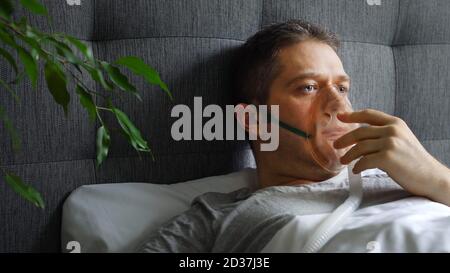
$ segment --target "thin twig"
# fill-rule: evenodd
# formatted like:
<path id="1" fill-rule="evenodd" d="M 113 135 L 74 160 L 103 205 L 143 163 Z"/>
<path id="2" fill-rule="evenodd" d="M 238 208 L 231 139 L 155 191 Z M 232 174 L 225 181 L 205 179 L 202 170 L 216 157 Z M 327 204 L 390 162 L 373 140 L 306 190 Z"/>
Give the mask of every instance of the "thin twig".
<path id="1" fill-rule="evenodd" d="M 103 107 L 97 106 L 95 107 L 98 109 L 108 111 L 113 112 L 111 109 Z"/>

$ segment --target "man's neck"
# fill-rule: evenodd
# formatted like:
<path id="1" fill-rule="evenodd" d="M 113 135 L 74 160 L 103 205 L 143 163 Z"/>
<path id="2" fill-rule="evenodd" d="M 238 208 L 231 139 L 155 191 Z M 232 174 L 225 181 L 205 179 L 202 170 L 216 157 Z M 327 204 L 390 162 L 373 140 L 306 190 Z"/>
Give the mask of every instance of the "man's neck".
<path id="1" fill-rule="evenodd" d="M 319 174 L 312 174 L 306 171 L 299 171 L 294 174 L 282 174 L 284 173 L 274 171 L 270 166 L 266 166 L 260 163 L 257 168 L 257 173 L 258 177 L 259 187 L 262 188 L 273 186 L 291 186 L 307 184 L 315 183 L 327 180 L 328 179 L 337 175 L 338 174 L 325 173 L 323 172 Z"/>

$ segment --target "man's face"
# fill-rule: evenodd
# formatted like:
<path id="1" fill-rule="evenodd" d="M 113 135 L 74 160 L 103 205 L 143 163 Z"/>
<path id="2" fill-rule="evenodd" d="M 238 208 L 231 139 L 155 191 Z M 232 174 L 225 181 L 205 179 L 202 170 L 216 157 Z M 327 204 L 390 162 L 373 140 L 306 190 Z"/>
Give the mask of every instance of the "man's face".
<path id="1" fill-rule="evenodd" d="M 317 137 L 322 136 L 326 133 L 317 124 L 326 124 L 330 119 L 331 115 L 337 111 L 348 109 L 349 102 L 347 97 L 349 88 L 349 77 L 345 72 L 341 61 L 333 49 L 325 43 L 312 40 L 307 40 L 284 48 L 278 53 L 277 60 L 280 66 L 278 75 L 271 84 L 267 105 L 279 105 L 281 120 L 289 124 Z M 311 147 L 306 140 L 285 130 L 280 129 L 280 144 L 278 149 L 273 155 L 281 165 L 276 167 L 282 168 L 289 172 L 309 172 L 311 176 L 321 181 L 331 175 L 321 168 L 311 156 Z M 334 135 L 328 137 L 326 141 L 332 142 L 340 136 Z"/>

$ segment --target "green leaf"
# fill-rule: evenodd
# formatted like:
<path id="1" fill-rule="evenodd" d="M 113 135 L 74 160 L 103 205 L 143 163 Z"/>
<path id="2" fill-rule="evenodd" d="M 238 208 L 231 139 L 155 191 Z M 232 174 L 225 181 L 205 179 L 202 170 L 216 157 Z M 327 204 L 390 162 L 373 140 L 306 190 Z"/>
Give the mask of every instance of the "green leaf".
<path id="1" fill-rule="evenodd" d="M 107 157 L 110 143 L 110 136 L 106 127 L 105 126 L 101 126 L 97 131 L 97 142 L 96 140 L 97 148 L 97 166 L 100 166 L 101 164 L 105 159 Z"/>
<path id="2" fill-rule="evenodd" d="M 25 17 L 21 17 L 18 22 L 13 22 L 10 24 L 14 27 L 13 28 L 17 29 L 22 32 L 26 32 L 27 26 L 28 26 L 27 22 L 27 18 Z"/>
<path id="3" fill-rule="evenodd" d="M 84 88 L 79 85 L 77 85 L 76 89 L 76 93 L 78 94 L 80 101 L 81 105 L 85 108 L 89 115 L 90 121 L 93 122 L 95 121 L 97 114 L 97 109 L 92 97 Z"/>
<path id="4" fill-rule="evenodd" d="M 18 47 L 17 50 L 19 54 L 19 58 L 20 58 L 25 68 L 25 71 L 32 84 L 33 87 L 36 88 L 38 75 L 38 70 L 36 61 L 31 55 L 28 51 L 21 47 Z"/>
<path id="5" fill-rule="evenodd" d="M 0 40 L 1 40 L 6 44 L 14 48 L 18 47 L 17 46 L 16 42 L 14 41 L 14 37 L 8 32 L 7 32 L 1 28 L 0 29 Z"/>
<path id="6" fill-rule="evenodd" d="M 45 37 L 49 35 L 42 33 L 38 30 L 27 24 L 25 26 L 25 34 L 26 36 L 35 40 L 38 42 L 39 42 L 44 39 L 45 39 Z"/>
<path id="7" fill-rule="evenodd" d="M 68 112 L 68 105 L 70 100 L 70 96 L 67 90 L 67 82 L 66 78 L 64 74 L 56 63 L 50 61 L 45 64 L 44 73 L 45 71 L 45 77 L 47 84 L 48 88 L 54 99 L 56 103 L 57 103 L 63 107 L 66 116 L 67 118 Z"/>
<path id="8" fill-rule="evenodd" d="M 43 5 L 37 0 L 20 0 L 20 3 L 26 8 L 30 11 L 36 14 L 44 15 L 48 14 L 48 12 L 44 5 Z"/>
<path id="9" fill-rule="evenodd" d="M 17 74 L 18 70 L 16 63 L 14 59 L 11 55 L 10 53 L 5 50 L 1 48 L 0 49 L 0 55 L 4 57 L 10 64 Z"/>
<path id="10" fill-rule="evenodd" d="M 30 53 L 35 60 L 38 61 L 39 59 L 39 54 L 37 50 L 33 48 L 32 48 L 30 52 Z"/>
<path id="11" fill-rule="evenodd" d="M 57 47 L 56 49 L 58 54 L 63 57 L 65 57 L 67 61 L 73 64 L 80 64 L 81 62 L 74 54 L 71 50 L 70 48 L 61 47 Z"/>
<path id="12" fill-rule="evenodd" d="M 44 38 L 44 41 L 48 41 L 49 42 L 53 45 L 54 45 L 55 49 L 63 51 L 65 51 L 70 52 L 73 56 L 74 54 L 72 50 L 68 45 L 63 42 L 59 41 L 53 37 L 49 36 L 48 36 Z M 78 58 L 75 57 L 74 59 L 79 62 Z"/>
<path id="13" fill-rule="evenodd" d="M 10 136 L 12 141 L 12 146 L 14 151 L 19 151 L 21 147 L 21 143 L 20 138 L 15 128 L 12 123 L 6 115 L 4 110 L 0 105 L 0 120 L 2 120 L 7 132 Z"/>
<path id="14" fill-rule="evenodd" d="M 18 104 L 20 101 L 19 97 L 18 96 L 14 90 L 5 82 L 1 79 L 0 80 L 0 85 L 4 87 L 13 97 Z"/>
<path id="15" fill-rule="evenodd" d="M 63 57 L 64 60 L 68 62 L 72 65 L 82 74 L 82 72 L 80 68 L 81 63 L 82 65 L 82 60 L 75 54 L 70 46 L 63 42 L 58 40 L 55 38 L 51 36 L 46 35 L 42 36 L 41 34 L 43 42 L 47 44 L 47 43 L 55 48 L 58 55 L 62 57 Z"/>
<path id="16" fill-rule="evenodd" d="M 45 37 L 45 39 L 46 40 L 52 43 L 57 47 L 59 47 L 65 49 L 69 51 L 71 51 L 71 48 L 66 44 L 60 41 L 59 41 L 53 37 L 49 36 Z"/>
<path id="17" fill-rule="evenodd" d="M 50 34 L 44 33 L 33 27 L 27 24 L 26 24 L 21 28 L 25 29 L 23 31 L 25 35 L 29 40 L 24 40 L 29 43 L 31 43 L 28 41 L 32 41 L 34 43 L 30 45 L 36 48 L 37 46 L 40 52 L 45 42 L 49 42 L 49 39 L 56 39 L 52 36 L 56 36 L 54 33 Z"/>
<path id="18" fill-rule="evenodd" d="M 65 38 L 65 39 L 76 47 L 87 59 L 89 61 L 92 63 L 94 63 L 94 58 L 93 53 L 91 48 L 76 38 L 71 36 L 66 35 Z"/>
<path id="19" fill-rule="evenodd" d="M 13 11 L 13 6 L 9 0 L 0 0 L 0 16 L 5 18 L 9 20 L 11 15 Z"/>
<path id="20" fill-rule="evenodd" d="M 112 90 L 113 86 L 107 81 L 105 79 L 101 70 L 95 67 L 90 66 L 85 64 L 82 64 L 82 65 L 89 73 L 94 80 L 99 83 L 107 90 Z"/>
<path id="21" fill-rule="evenodd" d="M 115 115 L 119 123 L 125 134 L 129 137 L 129 141 L 134 148 L 138 151 L 149 152 L 151 152 L 150 148 L 149 148 L 147 143 L 142 137 L 140 132 L 134 125 L 130 120 L 126 114 L 117 108 L 111 107 L 111 108 Z"/>
<path id="22" fill-rule="evenodd" d="M 27 43 L 31 48 L 31 49 L 36 51 L 37 55 L 41 56 L 46 59 L 48 58 L 48 55 L 42 49 L 40 45 L 35 39 L 36 38 L 31 38 L 24 36 L 19 36 L 19 38 Z M 36 61 L 36 55 L 32 55 L 35 54 L 31 52 L 30 54 Z"/>
<path id="23" fill-rule="evenodd" d="M 148 82 L 151 84 L 157 85 L 166 92 L 171 100 L 173 99 L 172 95 L 167 86 L 160 78 L 156 70 L 155 70 L 143 62 L 140 58 L 133 56 L 126 56 L 128 57 L 123 57 L 116 61 L 116 63 L 124 66 L 131 70 L 134 73 L 143 77 Z"/>
<path id="24" fill-rule="evenodd" d="M 57 53 L 59 55 L 63 57 L 70 63 L 81 73 L 82 73 L 81 69 L 80 68 L 80 64 L 82 64 L 82 61 L 77 57 L 69 46 L 62 42 L 55 40 L 55 42 L 54 42 Z"/>
<path id="25" fill-rule="evenodd" d="M 8 185 L 17 193 L 24 198 L 32 203 L 36 206 L 43 209 L 45 208 L 45 204 L 39 192 L 37 191 L 32 187 L 24 183 L 21 178 L 12 173 L 6 173 L 5 179 Z"/>
<path id="26" fill-rule="evenodd" d="M 135 87 L 130 83 L 127 77 L 123 74 L 121 72 L 118 68 L 106 62 L 101 62 L 101 64 L 105 70 L 108 74 L 112 82 L 121 89 L 132 93 L 140 100 L 142 101 L 142 99 L 137 92 Z"/>

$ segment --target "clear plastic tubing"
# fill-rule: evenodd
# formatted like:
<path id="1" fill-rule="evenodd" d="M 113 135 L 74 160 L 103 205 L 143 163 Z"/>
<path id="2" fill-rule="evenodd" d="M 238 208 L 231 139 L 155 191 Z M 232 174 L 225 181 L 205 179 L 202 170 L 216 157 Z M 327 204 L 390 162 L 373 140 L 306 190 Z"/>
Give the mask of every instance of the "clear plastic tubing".
<path id="1" fill-rule="evenodd" d="M 357 174 L 353 174 L 352 170 L 357 160 L 356 160 L 347 165 L 349 184 L 349 197 L 335 210 L 319 224 L 319 226 L 305 244 L 301 252 L 306 253 L 314 253 L 319 251 L 340 229 L 341 224 L 345 221 L 347 217 L 353 213 L 359 206 L 362 200 L 363 195 L 361 173 Z"/>

